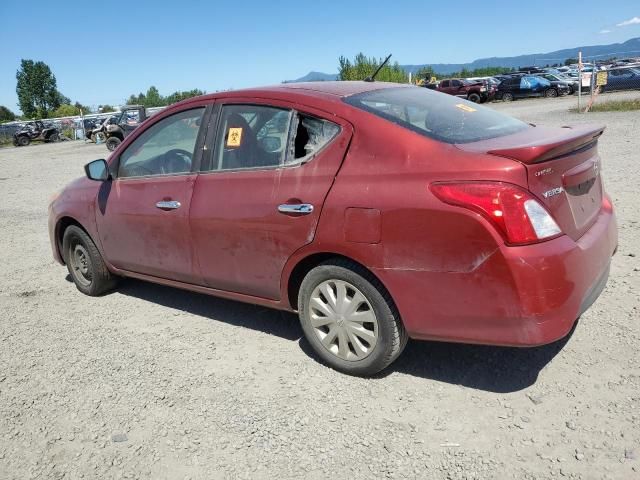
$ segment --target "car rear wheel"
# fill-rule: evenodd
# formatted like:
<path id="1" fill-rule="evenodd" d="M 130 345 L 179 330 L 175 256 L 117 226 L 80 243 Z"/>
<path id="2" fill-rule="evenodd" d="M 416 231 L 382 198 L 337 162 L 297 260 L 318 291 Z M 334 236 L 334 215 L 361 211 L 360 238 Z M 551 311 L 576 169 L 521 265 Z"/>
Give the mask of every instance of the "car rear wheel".
<path id="1" fill-rule="evenodd" d="M 545 97 L 549 98 L 553 98 L 558 96 L 558 92 L 555 89 L 551 88 L 545 91 Z"/>
<path id="2" fill-rule="evenodd" d="M 334 369 L 351 375 L 368 376 L 375 374 L 384 369 L 398 357 L 406 345 L 408 337 L 400 319 L 399 314 L 389 294 L 375 277 L 363 268 L 351 261 L 338 259 L 320 264 L 306 275 L 301 286 L 298 299 L 300 321 L 306 338 L 322 361 Z"/>
<path id="3" fill-rule="evenodd" d="M 112 289 L 116 283 L 116 279 L 108 270 L 96 246 L 89 236 L 81 228 L 72 225 L 65 230 L 63 238 L 63 255 L 69 272 L 78 290 L 87 295 L 92 296 L 98 296 Z"/>
<path id="4" fill-rule="evenodd" d="M 54 133 L 50 135 L 48 139 L 49 142 L 57 142 L 59 141 L 59 137 L 57 133 Z"/>
<path id="5" fill-rule="evenodd" d="M 513 94 L 509 93 L 504 93 L 502 96 L 502 100 L 506 102 L 509 102 L 514 100 Z"/>
<path id="6" fill-rule="evenodd" d="M 18 136 L 17 142 L 18 146 L 28 146 L 30 143 L 30 139 L 28 136 L 24 135 L 19 137 Z"/>
<path id="7" fill-rule="evenodd" d="M 480 103 L 481 99 L 480 95 L 476 93 L 472 93 L 468 95 L 468 100 L 474 103 Z"/>
<path id="8" fill-rule="evenodd" d="M 109 137 L 106 141 L 106 145 L 109 151 L 114 151 L 122 141 L 119 138 L 115 137 Z"/>

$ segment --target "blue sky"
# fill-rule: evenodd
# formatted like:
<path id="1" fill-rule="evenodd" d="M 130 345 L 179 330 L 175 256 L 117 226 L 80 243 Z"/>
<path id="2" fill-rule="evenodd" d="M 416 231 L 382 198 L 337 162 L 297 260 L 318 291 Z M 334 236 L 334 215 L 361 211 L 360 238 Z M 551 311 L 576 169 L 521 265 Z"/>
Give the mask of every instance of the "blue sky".
<path id="1" fill-rule="evenodd" d="M 311 70 L 336 73 L 339 55 L 350 57 L 361 51 L 368 55 L 383 56 L 390 51 L 394 60 L 404 64 L 468 62 L 481 57 L 514 55 L 545 52 L 582 45 L 616 43 L 640 35 L 640 17 L 621 27 L 617 25 L 640 16 L 640 1 L 620 0 L 604 6 L 602 0 L 513 2 L 489 0 L 475 1 L 458 0 L 434 2 L 397 0 L 393 2 L 376 0 L 274 1 L 119 1 L 110 13 L 110 2 L 59 2 L 0 0 L 0 104 L 18 111 L 15 89 L 15 73 L 22 58 L 44 61 L 53 69 L 60 91 L 73 100 L 92 106 L 101 103 L 120 104 L 132 93 L 139 93 L 153 84 L 165 95 L 177 90 L 199 88 L 207 91 L 270 84 L 299 77 Z"/>

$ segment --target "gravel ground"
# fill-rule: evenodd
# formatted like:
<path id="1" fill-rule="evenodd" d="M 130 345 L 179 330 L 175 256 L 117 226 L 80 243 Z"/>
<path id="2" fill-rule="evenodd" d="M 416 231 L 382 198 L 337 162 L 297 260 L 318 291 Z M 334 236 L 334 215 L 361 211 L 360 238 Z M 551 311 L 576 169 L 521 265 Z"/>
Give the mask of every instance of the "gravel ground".
<path id="1" fill-rule="evenodd" d="M 314 361 L 294 315 L 135 281 L 125 281 L 117 291 L 99 299 L 82 296 L 69 281 L 66 270 L 53 262 L 47 236 L 47 205 L 50 195 L 81 173 L 84 162 L 107 155 L 105 147 L 76 142 L 0 149 L 0 216 L 3 235 L 0 257 L 0 478 L 124 478 L 211 479 L 300 478 L 539 479 L 550 478 L 621 479 L 640 478 L 639 257 L 640 198 L 638 194 L 638 152 L 640 148 L 640 112 L 577 114 L 567 113 L 575 98 L 495 104 L 495 108 L 531 122 L 555 125 L 592 122 L 609 126 L 600 142 L 607 188 L 614 198 L 620 223 L 620 243 L 607 289 L 580 321 L 571 338 L 537 349 L 513 349 L 411 341 L 402 357 L 387 371 L 375 379 L 360 379 L 339 374 Z"/>

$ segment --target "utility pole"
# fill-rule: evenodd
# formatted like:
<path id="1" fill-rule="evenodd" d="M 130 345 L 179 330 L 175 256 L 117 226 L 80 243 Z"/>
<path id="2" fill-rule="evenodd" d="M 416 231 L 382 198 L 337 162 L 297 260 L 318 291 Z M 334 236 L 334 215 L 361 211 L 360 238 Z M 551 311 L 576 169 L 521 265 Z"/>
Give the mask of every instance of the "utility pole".
<path id="1" fill-rule="evenodd" d="M 578 69 L 579 79 L 578 100 L 578 112 L 581 113 L 581 106 L 582 84 L 582 53 L 580 50 L 578 53 Z"/>

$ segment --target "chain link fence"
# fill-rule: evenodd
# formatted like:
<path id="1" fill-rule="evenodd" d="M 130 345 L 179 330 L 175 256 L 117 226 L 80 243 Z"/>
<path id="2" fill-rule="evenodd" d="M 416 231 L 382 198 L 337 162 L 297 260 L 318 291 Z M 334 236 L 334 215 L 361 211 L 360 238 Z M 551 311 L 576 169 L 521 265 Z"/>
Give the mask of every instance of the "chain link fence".
<path id="1" fill-rule="evenodd" d="M 583 57 L 582 62 L 583 69 L 581 73 L 582 83 L 582 94 L 578 99 L 578 111 L 586 113 L 592 111 L 613 109 L 618 110 L 625 110 L 625 104 L 630 106 L 634 103 L 640 103 L 640 56 L 618 60 L 604 59 L 596 57 Z M 617 95 L 609 95 L 615 91 Z"/>
<path id="2" fill-rule="evenodd" d="M 58 131 L 60 141 L 76 140 L 91 141 L 90 136 L 90 131 L 99 123 L 113 116 L 120 115 L 119 111 L 114 112 L 57 118 L 43 119 L 38 121 L 43 123 L 45 127 L 55 127 Z M 14 134 L 35 121 L 18 121 L 2 124 L 0 124 L 0 146 L 12 144 Z M 151 116 L 166 107 L 153 107 L 146 109 L 147 116 Z"/>

